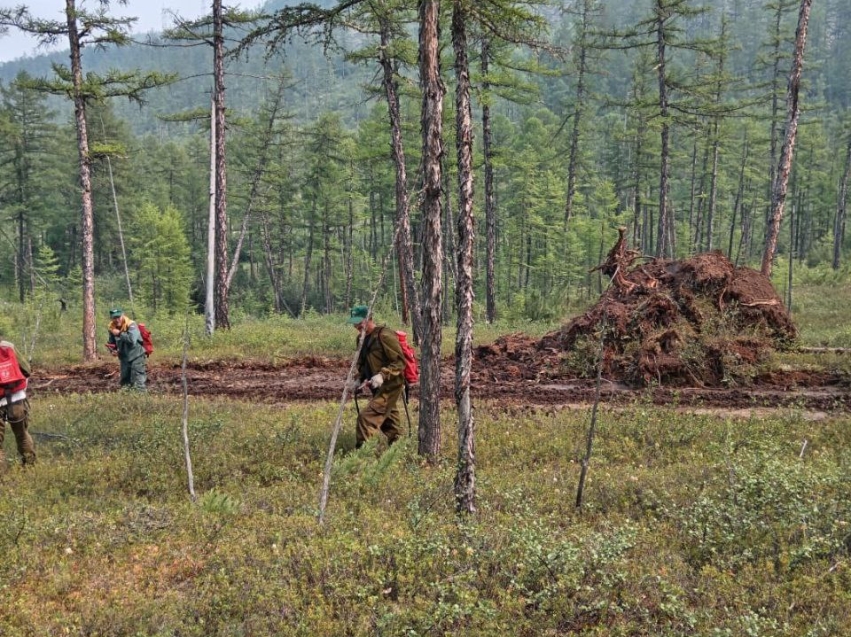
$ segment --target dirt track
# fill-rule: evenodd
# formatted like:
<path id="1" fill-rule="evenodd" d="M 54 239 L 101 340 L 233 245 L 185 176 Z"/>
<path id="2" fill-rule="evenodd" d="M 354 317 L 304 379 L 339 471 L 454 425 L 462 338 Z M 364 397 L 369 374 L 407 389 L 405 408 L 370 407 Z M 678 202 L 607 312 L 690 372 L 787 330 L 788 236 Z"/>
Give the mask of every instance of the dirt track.
<path id="1" fill-rule="evenodd" d="M 753 386 L 736 388 L 710 388 L 692 387 L 633 389 L 624 384 L 604 379 L 601 386 L 603 401 L 621 405 L 639 401 L 694 407 L 721 408 L 727 410 L 784 407 L 833 412 L 851 412 L 851 390 L 848 379 L 830 373 L 774 372 L 757 379 Z M 308 356 L 277 365 L 249 361 L 235 362 L 191 362 L 187 368 L 188 391 L 191 396 L 219 397 L 270 404 L 317 400 L 339 400 L 350 360 Z M 490 360 L 486 369 L 473 370 L 473 398 L 495 400 L 506 405 L 561 405 L 590 403 L 594 401 L 595 382 L 589 379 L 557 378 L 535 379 L 535 370 L 518 369 L 516 364 L 504 369 L 496 368 Z M 118 383 L 118 364 L 114 360 L 45 371 L 31 378 L 30 386 L 35 397 L 52 393 L 98 393 L 116 391 Z M 152 393 L 178 395 L 182 393 L 181 369 L 179 365 L 152 362 L 149 366 L 149 388 Z M 442 375 L 442 394 L 447 400 L 452 398 L 454 371 L 452 360 L 444 361 Z"/>

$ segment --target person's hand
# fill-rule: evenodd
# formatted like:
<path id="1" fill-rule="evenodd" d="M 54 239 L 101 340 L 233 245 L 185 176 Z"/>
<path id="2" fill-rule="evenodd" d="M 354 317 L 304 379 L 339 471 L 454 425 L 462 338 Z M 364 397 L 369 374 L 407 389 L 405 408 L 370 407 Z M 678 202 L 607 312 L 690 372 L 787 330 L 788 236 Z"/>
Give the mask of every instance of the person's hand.
<path id="1" fill-rule="evenodd" d="M 372 377 L 369 381 L 369 385 L 374 389 L 378 389 L 383 385 L 384 379 L 383 375 L 380 372 Z"/>
<path id="2" fill-rule="evenodd" d="M 121 332 L 120 333 L 120 329 L 116 328 L 112 327 L 114 328 L 110 328 L 110 332 L 115 336 L 119 336 Z"/>

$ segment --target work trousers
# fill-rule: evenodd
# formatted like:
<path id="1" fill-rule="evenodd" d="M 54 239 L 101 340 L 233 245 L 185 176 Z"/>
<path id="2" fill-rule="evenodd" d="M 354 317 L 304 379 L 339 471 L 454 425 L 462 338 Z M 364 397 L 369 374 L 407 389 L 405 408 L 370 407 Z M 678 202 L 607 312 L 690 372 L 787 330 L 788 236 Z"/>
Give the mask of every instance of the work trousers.
<path id="1" fill-rule="evenodd" d="M 126 361 L 120 358 L 120 386 L 132 388 L 141 391 L 146 391 L 146 381 L 147 377 L 146 370 L 146 357 L 142 355 L 131 361 Z"/>
<path id="2" fill-rule="evenodd" d="M 6 460 L 3 448 L 5 433 L 5 426 L 8 422 L 14 434 L 18 451 L 24 464 L 34 464 L 36 457 L 34 443 L 28 431 L 29 402 L 26 398 L 0 407 L 0 472 L 6 468 Z"/>
<path id="3" fill-rule="evenodd" d="M 386 436 L 390 445 L 403 435 L 399 405 L 404 389 L 404 385 L 387 392 L 381 390 L 373 396 L 367 405 L 360 410 L 357 422 L 356 441 L 356 446 L 360 447 L 367 439 L 380 432 Z"/>

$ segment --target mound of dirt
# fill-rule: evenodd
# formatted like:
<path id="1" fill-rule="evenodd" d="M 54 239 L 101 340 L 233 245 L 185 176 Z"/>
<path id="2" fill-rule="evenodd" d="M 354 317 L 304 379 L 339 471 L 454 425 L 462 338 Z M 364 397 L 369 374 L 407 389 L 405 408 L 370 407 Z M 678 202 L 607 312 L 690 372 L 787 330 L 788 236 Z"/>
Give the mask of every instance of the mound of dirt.
<path id="1" fill-rule="evenodd" d="M 594 377 L 601 354 L 603 376 L 635 386 L 651 385 L 705 387 L 749 384 L 760 373 L 760 366 L 774 350 L 788 346 L 797 337 L 797 331 L 770 281 L 756 270 L 735 267 L 721 252 L 704 253 L 685 260 L 658 259 L 633 267 L 638 254 L 626 249 L 622 236 L 600 269 L 612 278 L 612 284 L 590 310 L 537 341 L 516 333 L 477 349 L 477 360 L 492 376 L 498 368 L 502 380 L 538 378 Z"/>

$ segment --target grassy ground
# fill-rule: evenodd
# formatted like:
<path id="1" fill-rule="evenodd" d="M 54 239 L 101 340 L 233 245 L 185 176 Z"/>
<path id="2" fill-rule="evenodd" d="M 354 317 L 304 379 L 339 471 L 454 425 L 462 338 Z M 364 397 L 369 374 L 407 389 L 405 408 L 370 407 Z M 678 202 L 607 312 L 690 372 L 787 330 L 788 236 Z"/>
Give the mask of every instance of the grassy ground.
<path id="1" fill-rule="evenodd" d="M 190 501 L 180 430 L 181 400 L 150 394 L 84 394 L 34 398 L 32 419 L 40 461 L 32 470 L 11 467 L 0 479 L 0 632 L 3 637 L 66 635 L 189 637 L 253 635 L 566 635 L 842 636 L 851 634 L 851 416 L 812 420 L 793 410 L 744 421 L 693 415 L 640 402 L 627 409 L 602 410 L 582 513 L 574 508 L 580 456 L 590 415 L 585 410 L 543 409 L 476 403 L 478 515 L 459 520 L 453 512 L 454 405 L 444 405 L 444 456 L 432 467 L 417 458 L 415 436 L 387 450 L 367 447 L 355 453 L 351 407 L 339 446 L 325 526 L 316 523 L 321 475 L 337 404 L 320 403 L 274 407 L 225 401 L 190 401 L 188 427 L 198 501 Z M 351 355 L 355 331 L 337 319 L 310 318 L 305 321 L 239 319 L 232 330 L 205 339 L 201 321 L 193 319 L 191 356 L 198 359 L 251 358 L 274 361 L 301 355 Z M 800 291 L 797 319 L 804 343 L 851 346 L 851 335 L 840 319 L 846 291 Z M 79 325 L 44 316 L 34 353 L 35 369 L 79 361 Z M 184 323 L 177 319 L 152 319 L 159 360 L 179 360 Z M 477 343 L 514 330 L 541 335 L 553 325 L 477 326 Z M 4 315 L 21 343 L 28 343 L 33 318 Z M 6 453 L 14 459 L 13 436 L 7 431 Z M 452 352 L 453 335 L 447 330 L 443 349 Z"/>
<path id="2" fill-rule="evenodd" d="M 514 409 L 492 404 L 477 404 L 478 515 L 469 521 L 455 518 L 452 499 L 453 457 L 451 405 L 446 405 L 444 456 L 436 467 L 424 466 L 415 454 L 415 439 L 406 439 L 377 458 L 375 447 L 354 451 L 351 425 L 341 437 L 325 526 L 316 521 L 323 463 L 336 404 L 293 405 L 281 409 L 226 402 L 193 402 L 190 406 L 190 440 L 198 502 L 190 502 L 180 434 L 181 404 L 161 397 L 119 394 L 69 396 L 35 402 L 34 430 L 62 437 L 36 436 L 41 460 L 34 469 L 11 468 L 0 481 L 0 633 L 6 637 L 58 635 L 566 635 L 851 635 L 851 501 L 848 497 L 851 439 L 849 417 L 811 422 L 795 411 L 760 420 L 729 421 L 638 404 L 625 411 L 603 411 L 582 514 L 574 510 L 579 456 L 589 416 L 584 411 Z"/>

